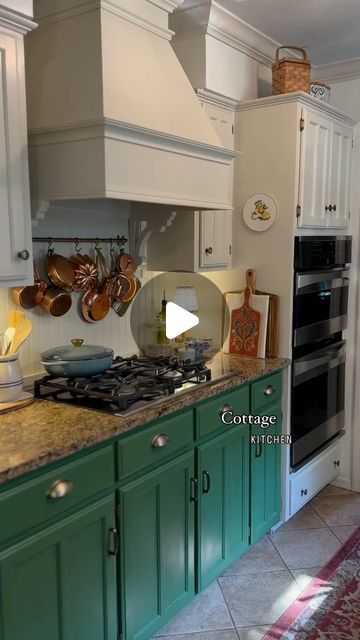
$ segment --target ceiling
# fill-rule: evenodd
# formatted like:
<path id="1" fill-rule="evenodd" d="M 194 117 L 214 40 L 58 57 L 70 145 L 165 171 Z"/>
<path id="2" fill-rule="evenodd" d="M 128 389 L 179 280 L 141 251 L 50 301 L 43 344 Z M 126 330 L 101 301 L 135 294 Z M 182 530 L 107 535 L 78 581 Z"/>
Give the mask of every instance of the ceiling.
<path id="1" fill-rule="evenodd" d="M 360 57 L 360 0 L 217 0 L 218 3 L 248 23 L 280 43 L 302 46 L 307 47 L 312 63 L 316 65 L 331 63 Z"/>

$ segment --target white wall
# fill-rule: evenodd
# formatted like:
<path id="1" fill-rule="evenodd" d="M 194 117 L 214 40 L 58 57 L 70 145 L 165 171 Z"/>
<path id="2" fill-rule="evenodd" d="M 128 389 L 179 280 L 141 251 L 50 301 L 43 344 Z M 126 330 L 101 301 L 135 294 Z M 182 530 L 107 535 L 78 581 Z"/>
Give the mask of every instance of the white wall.
<path id="1" fill-rule="evenodd" d="M 352 475 L 352 489 L 360 491 L 360 472 L 359 467 L 360 443 L 360 404 L 358 400 L 358 393 L 360 378 L 359 364 L 360 358 L 360 352 L 358 347 L 359 327 L 359 296 L 360 251 L 358 241 L 360 230 L 360 124 L 356 129 L 354 140 L 354 158 L 352 182 L 353 186 L 351 212 L 352 210 L 351 231 L 354 238 L 352 264 L 349 313 L 349 324 L 346 336 L 349 346 L 347 352 L 347 377 L 345 402 L 347 411 L 346 417 L 347 437 L 342 440 L 342 454 L 345 461 L 344 469 L 336 484 L 348 487 Z M 360 78 L 355 78 L 342 82 L 336 82 L 331 85 L 331 104 L 360 121 Z"/>

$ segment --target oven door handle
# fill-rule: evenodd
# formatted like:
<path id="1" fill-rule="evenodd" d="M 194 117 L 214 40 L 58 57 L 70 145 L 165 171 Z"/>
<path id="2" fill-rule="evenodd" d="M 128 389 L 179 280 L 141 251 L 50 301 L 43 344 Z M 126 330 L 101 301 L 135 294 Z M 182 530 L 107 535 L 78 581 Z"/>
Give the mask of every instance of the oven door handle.
<path id="1" fill-rule="evenodd" d="M 345 362 L 346 352 L 346 341 L 341 341 L 341 342 L 328 348 L 323 349 L 294 361 L 293 372 L 293 376 L 294 386 L 334 368 Z"/>
<path id="2" fill-rule="evenodd" d="M 349 268 L 340 268 L 342 269 L 323 272 L 313 273 L 297 273 L 295 277 L 295 294 L 300 295 L 314 291 L 322 291 L 322 290 L 339 288 L 344 286 L 348 286 L 349 282 L 348 276 L 349 272 Z"/>

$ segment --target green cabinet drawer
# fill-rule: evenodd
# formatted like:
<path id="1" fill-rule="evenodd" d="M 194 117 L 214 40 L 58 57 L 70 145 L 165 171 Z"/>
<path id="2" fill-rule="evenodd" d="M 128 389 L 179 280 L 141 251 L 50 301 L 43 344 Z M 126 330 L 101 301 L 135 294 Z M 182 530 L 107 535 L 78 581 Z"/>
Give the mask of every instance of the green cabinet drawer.
<path id="1" fill-rule="evenodd" d="M 251 385 L 251 404 L 253 413 L 264 411 L 268 406 L 281 403 L 282 389 L 282 372 L 279 372 L 265 377 Z"/>
<path id="2" fill-rule="evenodd" d="M 18 536 L 23 536 L 28 530 L 62 514 L 88 498 L 105 490 L 114 484 L 114 457 L 112 447 L 108 447 L 71 463 L 65 464 L 32 480 L 27 481 L 15 488 L 0 494 L 0 544 Z"/>
<path id="3" fill-rule="evenodd" d="M 161 462 L 190 445 L 194 439 L 193 416 L 193 409 L 186 410 L 181 413 L 159 421 L 153 426 L 148 427 L 138 433 L 118 441 L 117 445 L 118 461 L 118 480 L 129 476 L 154 464 Z"/>
<path id="4" fill-rule="evenodd" d="M 229 405 L 229 410 L 232 410 L 234 414 L 249 414 L 249 385 L 244 385 L 237 389 L 208 401 L 198 408 L 196 412 L 197 436 L 199 439 L 212 434 L 218 432 L 227 428 L 221 420 L 221 410 L 227 405 Z"/>

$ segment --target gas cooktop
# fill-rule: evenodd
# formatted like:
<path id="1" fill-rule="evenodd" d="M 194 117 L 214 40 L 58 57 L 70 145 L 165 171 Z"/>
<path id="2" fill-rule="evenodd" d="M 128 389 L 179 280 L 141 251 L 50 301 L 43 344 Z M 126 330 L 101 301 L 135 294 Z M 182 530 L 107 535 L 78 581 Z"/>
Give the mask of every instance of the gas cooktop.
<path id="1" fill-rule="evenodd" d="M 121 416 L 127 416 L 155 403 L 176 392 L 184 391 L 195 385 L 211 381 L 211 371 L 202 361 L 194 363 L 181 363 L 177 358 L 155 358 L 139 357 L 135 355 L 128 358 L 116 357 L 110 369 L 103 374 L 90 377 L 70 378 L 57 378 L 50 376 L 46 376 L 35 382 L 35 397 L 93 409 Z"/>

